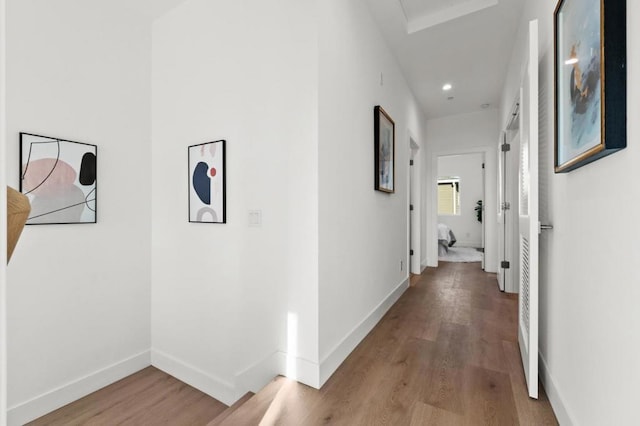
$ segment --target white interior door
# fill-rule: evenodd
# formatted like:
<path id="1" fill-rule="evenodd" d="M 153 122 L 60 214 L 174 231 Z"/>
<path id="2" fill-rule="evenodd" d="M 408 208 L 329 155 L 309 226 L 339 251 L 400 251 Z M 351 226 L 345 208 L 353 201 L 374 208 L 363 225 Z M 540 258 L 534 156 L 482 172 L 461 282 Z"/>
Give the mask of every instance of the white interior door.
<path id="1" fill-rule="evenodd" d="M 538 20 L 529 23 L 529 44 L 528 61 L 523 79 L 520 121 L 520 161 L 518 185 L 519 193 L 519 257 L 520 261 L 519 284 L 519 342 L 528 389 L 529 397 L 538 398 L 538 258 L 540 225 L 538 219 Z"/>
<path id="2" fill-rule="evenodd" d="M 486 202 L 487 198 L 486 183 L 486 157 L 483 153 L 482 160 L 482 194 L 481 221 L 481 246 L 482 250 L 481 265 L 482 270 L 486 270 L 485 259 L 486 237 Z"/>
<path id="3" fill-rule="evenodd" d="M 498 261 L 497 276 L 499 289 L 504 292 L 506 287 L 506 275 L 505 270 L 500 264 L 506 257 L 506 212 L 505 208 L 506 194 L 506 153 L 502 148 L 506 141 L 506 132 L 502 132 L 500 138 L 498 153 L 498 239 Z"/>

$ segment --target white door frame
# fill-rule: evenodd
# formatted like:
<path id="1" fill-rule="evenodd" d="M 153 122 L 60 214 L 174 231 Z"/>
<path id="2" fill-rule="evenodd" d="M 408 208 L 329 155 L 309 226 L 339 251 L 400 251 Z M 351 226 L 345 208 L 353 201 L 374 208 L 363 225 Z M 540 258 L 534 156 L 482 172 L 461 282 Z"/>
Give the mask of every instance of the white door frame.
<path id="1" fill-rule="evenodd" d="M 408 255 L 408 268 L 410 273 L 417 274 L 421 274 L 422 270 L 421 262 L 422 256 L 421 250 L 422 244 L 421 213 L 422 188 L 421 175 L 422 165 L 420 151 L 421 147 L 411 130 L 407 129 L 410 157 L 410 161 L 413 161 L 413 166 L 408 166 L 407 178 L 409 191 L 407 203 L 408 223 L 407 233 L 409 242 L 411 246 L 408 250 L 413 250 L 413 256 Z M 413 204 L 413 211 L 410 211 L 410 204 Z"/>
<path id="2" fill-rule="evenodd" d="M 510 208 L 506 214 L 506 218 L 500 218 L 507 221 L 506 226 L 499 222 L 499 227 L 504 227 L 504 242 L 498 246 L 504 250 L 498 253 L 498 275 L 502 274 L 501 290 L 508 293 L 518 293 L 519 268 L 518 245 L 519 231 L 518 226 L 518 174 L 520 147 L 520 133 L 521 95 L 519 87 L 512 104 L 510 120 L 506 124 L 501 134 L 500 144 L 498 149 L 500 154 L 500 146 L 503 139 L 511 146 L 503 167 L 504 179 L 506 184 L 504 201 L 510 203 Z M 509 269 L 502 271 L 500 261 L 506 261 L 510 264 Z M 499 193 L 503 184 L 499 182 Z M 498 232 L 499 238 L 502 233 L 499 228 Z M 500 205 L 498 205 L 498 214 L 500 214 Z M 499 204 L 501 199 L 498 193 Z"/>
<path id="3" fill-rule="evenodd" d="M 428 190 L 432 201 L 430 206 L 427 206 L 427 258 L 428 266 L 438 267 L 437 217 L 437 201 L 438 157 L 454 155 L 475 154 L 484 154 L 486 180 L 484 189 L 485 197 L 484 203 L 485 209 L 483 219 L 486 223 L 485 260 L 485 271 L 493 273 L 497 272 L 497 177 L 497 151 L 495 146 L 480 146 L 474 147 L 444 150 L 431 152 L 430 158 L 431 168 L 428 173 Z"/>

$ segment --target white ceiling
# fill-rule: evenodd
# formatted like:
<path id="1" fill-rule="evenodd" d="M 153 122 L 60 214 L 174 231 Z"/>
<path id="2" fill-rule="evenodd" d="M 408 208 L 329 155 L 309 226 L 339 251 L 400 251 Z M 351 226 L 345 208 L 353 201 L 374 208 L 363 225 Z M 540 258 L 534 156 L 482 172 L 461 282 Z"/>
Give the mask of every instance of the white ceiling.
<path id="1" fill-rule="evenodd" d="M 480 110 L 483 103 L 497 108 L 524 0 L 366 0 L 388 43 L 397 58 L 410 85 L 429 119 Z M 443 93 L 442 86 L 446 83 L 453 84 L 453 90 Z"/>
<path id="2" fill-rule="evenodd" d="M 390 47 L 393 51 L 413 91 L 429 119 L 479 110 L 483 104 L 497 107 L 522 8 L 524 0 L 366 0 Z M 110 0 L 117 5 L 153 20 L 159 17 L 186 0 Z M 450 82 L 454 88 L 449 92 L 442 92 L 442 85 Z M 448 100 L 451 95 L 454 99 Z"/>
<path id="3" fill-rule="evenodd" d="M 111 0 L 111 2 L 115 3 L 121 7 L 135 12 L 153 20 L 159 17 L 186 0 Z"/>

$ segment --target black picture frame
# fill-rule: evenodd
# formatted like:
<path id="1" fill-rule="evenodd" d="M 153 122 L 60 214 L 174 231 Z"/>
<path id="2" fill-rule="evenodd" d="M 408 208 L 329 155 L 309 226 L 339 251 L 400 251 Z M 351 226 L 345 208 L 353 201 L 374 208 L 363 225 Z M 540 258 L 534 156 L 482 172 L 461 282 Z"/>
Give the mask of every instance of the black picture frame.
<path id="1" fill-rule="evenodd" d="M 19 158 L 20 164 L 19 191 L 28 197 L 31 205 L 31 210 L 26 225 L 97 224 L 97 149 L 96 145 L 30 133 L 19 132 Z"/>
<path id="2" fill-rule="evenodd" d="M 627 144 L 626 113 L 626 0 L 559 0 L 554 13 L 554 98 L 555 124 L 554 167 L 556 173 L 566 173 L 625 148 Z"/>
<path id="3" fill-rule="evenodd" d="M 374 168 L 375 172 L 374 177 L 374 188 L 375 190 L 391 194 L 395 192 L 395 124 L 393 120 L 380 105 L 374 107 Z"/>
<path id="4" fill-rule="evenodd" d="M 190 223 L 203 223 L 226 224 L 226 140 L 217 140 L 194 145 L 188 146 L 188 186 L 189 190 L 188 199 L 188 218 Z"/>

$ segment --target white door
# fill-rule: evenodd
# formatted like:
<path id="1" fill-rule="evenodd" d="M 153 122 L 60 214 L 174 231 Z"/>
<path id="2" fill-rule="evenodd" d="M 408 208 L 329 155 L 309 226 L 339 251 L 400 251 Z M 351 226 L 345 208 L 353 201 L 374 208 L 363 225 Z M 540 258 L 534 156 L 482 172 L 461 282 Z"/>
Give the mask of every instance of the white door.
<path id="1" fill-rule="evenodd" d="M 506 130 L 502 132 L 498 153 L 499 174 L 498 179 L 499 186 L 498 191 L 499 204 L 498 209 L 498 247 L 499 251 L 498 268 L 498 282 L 500 291 L 513 293 L 517 292 L 517 276 L 513 275 L 519 270 L 513 261 L 516 256 L 514 255 L 517 245 L 513 243 L 517 232 L 515 226 L 518 222 L 514 219 L 512 207 L 514 203 L 512 201 L 517 198 L 515 177 L 518 165 L 513 163 L 513 155 L 517 153 L 519 146 L 514 146 L 519 143 L 519 136 L 518 132 L 520 116 L 519 111 L 519 104 L 521 100 L 520 92 L 511 114 L 512 118 L 507 125 Z"/>
<path id="2" fill-rule="evenodd" d="M 413 195 L 415 182 L 414 169 L 414 164 L 413 153 L 412 153 L 409 165 L 409 264 L 408 268 L 410 274 L 415 273 L 416 270 L 414 258 L 414 241 L 413 236 L 415 215 L 414 214 L 414 197 Z"/>
<path id="3" fill-rule="evenodd" d="M 518 293 L 519 274 L 518 251 L 519 244 L 518 225 L 518 213 L 517 208 L 519 191 L 518 187 L 520 140 L 520 123 L 521 119 L 520 108 L 522 101 L 522 90 L 520 89 L 511 111 L 511 118 L 501 136 L 501 142 L 499 150 L 499 248 L 500 257 L 498 266 L 499 286 L 501 291 L 511 293 Z"/>
<path id="4" fill-rule="evenodd" d="M 538 399 L 538 246 L 540 227 L 538 219 L 538 20 L 529 23 L 529 45 L 528 60 L 521 88 L 522 97 L 520 119 L 520 161 L 518 185 L 519 193 L 519 256 L 520 262 L 519 285 L 519 342 L 528 389 L 529 397 Z"/>
<path id="5" fill-rule="evenodd" d="M 506 132 L 502 132 L 501 134 L 498 152 L 498 261 L 497 276 L 499 289 L 504 292 L 506 288 L 506 272 L 501 264 L 506 258 L 506 210 L 505 206 L 506 198 L 506 151 L 502 148 L 506 143 Z"/>
<path id="6" fill-rule="evenodd" d="M 486 157 L 483 153 L 482 160 L 482 189 L 483 197 L 482 195 L 481 219 L 481 246 L 482 250 L 481 265 L 482 270 L 486 270 L 485 260 L 486 240 L 486 200 L 487 199 L 486 194 Z"/>

